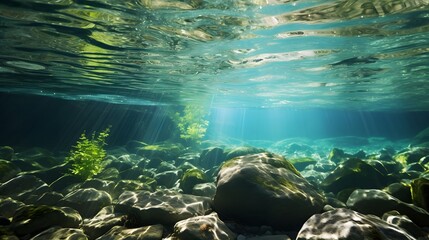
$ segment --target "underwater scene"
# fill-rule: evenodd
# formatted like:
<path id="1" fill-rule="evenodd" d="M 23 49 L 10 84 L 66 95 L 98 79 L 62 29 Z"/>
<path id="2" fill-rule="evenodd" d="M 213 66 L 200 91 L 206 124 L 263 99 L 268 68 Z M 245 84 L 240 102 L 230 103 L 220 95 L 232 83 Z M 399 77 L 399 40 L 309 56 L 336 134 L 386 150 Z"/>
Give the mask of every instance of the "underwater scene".
<path id="1" fill-rule="evenodd" d="M 429 0 L 0 0 L 0 240 L 29 240 L 58 239 L 81 240 L 234 240 L 429 240 Z"/>

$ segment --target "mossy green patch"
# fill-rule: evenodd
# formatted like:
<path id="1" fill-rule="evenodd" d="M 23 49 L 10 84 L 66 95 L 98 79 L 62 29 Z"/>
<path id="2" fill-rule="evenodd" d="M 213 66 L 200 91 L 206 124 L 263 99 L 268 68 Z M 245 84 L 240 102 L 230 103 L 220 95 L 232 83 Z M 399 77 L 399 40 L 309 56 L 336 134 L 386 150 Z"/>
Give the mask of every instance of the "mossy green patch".
<path id="1" fill-rule="evenodd" d="M 180 182 L 180 188 L 186 193 L 191 193 L 193 188 L 196 184 L 203 183 L 207 182 L 207 178 L 205 174 L 205 173 L 198 169 L 194 168 L 195 169 L 188 169 L 183 175 Z"/>

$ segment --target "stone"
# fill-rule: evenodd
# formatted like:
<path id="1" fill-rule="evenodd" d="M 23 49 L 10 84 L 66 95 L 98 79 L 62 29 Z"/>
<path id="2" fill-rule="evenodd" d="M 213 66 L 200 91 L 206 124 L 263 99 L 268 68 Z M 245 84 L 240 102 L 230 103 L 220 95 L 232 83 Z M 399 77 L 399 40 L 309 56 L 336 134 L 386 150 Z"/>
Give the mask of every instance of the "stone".
<path id="1" fill-rule="evenodd" d="M 164 161 L 163 161 L 156 167 L 157 171 L 158 172 L 171 171 L 176 170 L 176 166 L 174 164 Z"/>
<path id="2" fill-rule="evenodd" d="M 3 160 L 11 161 L 14 155 L 14 149 L 12 147 L 8 146 L 1 146 L 0 149 L 0 159 L 5 159 Z"/>
<path id="3" fill-rule="evenodd" d="M 424 172 L 426 170 L 424 166 L 417 162 L 409 164 L 406 168 L 406 171 L 411 171 Z"/>
<path id="4" fill-rule="evenodd" d="M 307 166 L 316 164 L 317 162 L 318 161 L 310 157 L 301 157 L 299 158 L 293 158 L 289 160 L 294 166 L 298 171 L 303 171 Z"/>
<path id="5" fill-rule="evenodd" d="M 226 157 L 222 148 L 216 147 L 212 147 L 210 148 L 204 149 L 201 153 L 199 159 L 199 165 L 205 169 L 209 169 L 213 167 L 218 166 L 224 161 Z"/>
<path id="6" fill-rule="evenodd" d="M 403 229 L 408 233 L 417 239 L 421 240 L 425 240 L 429 239 L 429 233 L 423 231 L 420 227 L 415 224 L 405 215 L 401 215 L 399 212 L 395 211 L 391 211 L 384 214 L 383 213 L 382 219 L 388 223 L 394 225 L 398 226 L 399 228 Z"/>
<path id="7" fill-rule="evenodd" d="M 416 178 L 418 179 L 414 179 L 411 183 L 411 190 L 413 203 L 417 206 L 418 206 L 428 211 L 429 211 L 429 179 L 427 178 Z"/>
<path id="8" fill-rule="evenodd" d="M 293 240 L 287 235 L 267 235 L 265 236 L 258 236 L 247 238 L 245 239 L 248 240 Z"/>
<path id="9" fill-rule="evenodd" d="M 63 176 L 69 173 L 70 171 L 70 165 L 66 163 L 64 164 L 63 164 L 51 167 L 33 171 L 25 172 L 25 174 L 32 175 L 40 179 L 49 184 L 50 184 L 58 179 Z"/>
<path id="10" fill-rule="evenodd" d="M 342 149 L 337 148 L 333 148 L 330 152 L 328 157 L 328 161 L 329 160 L 333 162 L 338 163 L 346 160 L 346 159 L 351 156 L 345 153 Z"/>
<path id="11" fill-rule="evenodd" d="M 262 153 L 266 151 L 264 149 L 246 146 L 240 146 L 242 147 L 238 147 L 225 151 L 225 160 L 229 160 L 236 157 L 241 156 L 252 154 Z"/>
<path id="12" fill-rule="evenodd" d="M 29 240 L 38 240 L 57 239 L 61 239 L 80 240 L 88 240 L 88 238 L 81 229 L 71 228 L 52 227 L 38 234 Z"/>
<path id="13" fill-rule="evenodd" d="M 389 179 L 382 173 L 373 166 L 360 159 L 353 158 L 343 162 L 330 174 L 322 181 L 321 186 L 324 190 L 330 192 L 337 193 L 345 189 L 352 188 L 354 189 L 359 188 L 364 188 L 368 189 L 373 188 L 381 188 L 385 186 L 389 183 Z"/>
<path id="14" fill-rule="evenodd" d="M 120 179 L 135 180 L 137 180 L 139 176 L 143 174 L 143 169 L 136 166 L 133 166 L 133 167 L 123 171 L 121 171 L 119 175 Z"/>
<path id="15" fill-rule="evenodd" d="M 165 161 L 174 160 L 178 157 L 183 150 L 184 148 L 180 143 L 162 142 L 157 144 L 152 145 L 148 145 L 140 147 L 137 152 L 137 155 L 145 157 L 151 159 L 161 159 Z"/>
<path id="16" fill-rule="evenodd" d="M 321 212 L 325 203 L 325 198 L 318 192 L 314 186 L 307 182 L 293 166 L 292 164 L 279 155 L 268 153 L 255 154 L 247 155 L 235 158 L 224 163 L 218 175 L 216 194 L 214 198 L 214 207 L 216 211 L 223 220 L 228 219 L 251 225 L 265 225 L 288 230 L 296 230 L 313 214 Z"/>
<path id="17" fill-rule="evenodd" d="M 383 190 L 392 196 L 406 203 L 412 203 L 411 191 L 411 187 L 409 184 L 403 183 L 394 183 L 389 185 L 384 189 Z"/>
<path id="18" fill-rule="evenodd" d="M 14 164 L 12 162 L 0 159 L 0 183 L 6 182 L 7 181 L 17 176 L 17 174 L 21 172 L 21 169 Z"/>
<path id="19" fill-rule="evenodd" d="M 423 147 L 415 147 L 408 149 L 405 151 L 401 152 L 394 156 L 394 159 L 405 167 L 410 164 L 412 163 L 419 162 L 419 161 L 421 158 L 426 156 L 429 155 L 429 148 Z"/>
<path id="20" fill-rule="evenodd" d="M 199 216 L 190 218 L 177 222 L 174 226 L 173 234 L 172 235 L 172 239 L 179 240 L 199 239 L 202 240 L 235 240 L 236 236 L 225 224 L 223 221 L 221 221 L 216 213 L 212 213 L 205 216 Z"/>
<path id="21" fill-rule="evenodd" d="M 55 191 L 62 192 L 66 189 L 71 187 L 73 185 L 77 185 L 77 184 L 82 182 L 82 179 L 79 177 L 75 175 L 65 174 L 67 175 L 62 176 L 54 181 L 49 185 L 51 189 Z"/>
<path id="22" fill-rule="evenodd" d="M 179 170 L 175 170 L 173 171 L 166 171 L 155 175 L 155 180 L 156 180 L 158 185 L 161 186 L 163 186 L 167 188 L 171 188 L 175 186 L 177 181 L 179 180 L 180 171 Z"/>
<path id="23" fill-rule="evenodd" d="M 84 182 L 80 185 L 80 188 L 92 188 L 103 191 L 109 192 L 109 193 L 113 191 L 115 184 L 115 182 L 109 180 L 105 180 L 94 178 L 93 179 L 89 179 Z"/>
<path id="24" fill-rule="evenodd" d="M 105 180 L 109 180 L 116 181 L 118 178 L 119 180 L 119 170 L 113 167 L 109 167 L 104 169 L 98 174 L 94 177 Z"/>
<path id="25" fill-rule="evenodd" d="M 64 197 L 61 193 L 55 192 L 46 192 L 35 201 L 36 206 L 37 205 L 57 205 L 58 202 Z"/>
<path id="26" fill-rule="evenodd" d="M 214 197 L 216 190 L 216 185 L 213 183 L 203 183 L 194 185 L 192 191 L 192 195 L 201 196 L 212 198 Z"/>
<path id="27" fill-rule="evenodd" d="M 43 231 L 51 227 L 58 226 L 66 228 L 78 228 L 82 222 L 82 218 L 76 210 L 66 207 L 55 207 L 43 205 L 38 206 L 32 205 L 28 205 L 20 208 L 16 211 L 12 219 L 11 228 L 17 236 L 34 235 Z"/>
<path id="28" fill-rule="evenodd" d="M 192 192 L 193 187 L 197 184 L 203 183 L 207 182 L 207 177 L 204 172 L 196 168 L 194 169 L 190 169 L 186 170 L 186 171 L 181 178 L 179 187 L 183 190 L 184 193 L 189 194 Z"/>
<path id="29" fill-rule="evenodd" d="M 47 192 L 51 191 L 47 184 L 38 178 L 32 175 L 22 175 L 14 178 L 0 185 L 0 196 L 10 197 L 16 200 L 21 201 L 28 204 L 34 203 L 42 195 Z"/>
<path id="30" fill-rule="evenodd" d="M 84 189 L 78 189 L 68 194 L 62 199 L 60 201 L 57 205 L 63 206 L 70 207 L 77 210 L 84 218 L 90 218 L 100 211 L 105 206 L 111 205 L 112 201 L 111 196 L 107 192 L 98 190 L 93 188 L 86 188 Z"/>
<path id="31" fill-rule="evenodd" d="M 148 191 L 134 192 L 128 191 L 123 193 L 118 199 L 119 205 L 123 205 L 131 207 L 131 210 L 126 210 L 126 212 L 132 211 L 136 218 L 136 220 L 141 226 L 159 224 L 168 225 L 172 225 L 181 220 L 196 216 L 205 215 L 211 211 L 212 202 L 210 198 L 178 193 L 170 190 L 159 190 L 155 192 L 146 192 Z"/>
<path id="32" fill-rule="evenodd" d="M 99 240 L 117 240 L 121 239 L 132 240 L 161 240 L 163 235 L 163 226 L 161 225 L 149 225 L 151 226 L 147 226 L 136 228 L 128 229 L 124 227 L 120 226 L 116 226 L 114 227 L 108 232 L 102 236 L 96 239 Z"/>
<path id="33" fill-rule="evenodd" d="M 122 180 L 118 181 L 114 188 L 111 196 L 116 199 L 118 197 L 124 192 L 127 191 L 143 191 L 141 190 L 151 191 L 153 190 L 152 186 L 146 184 L 141 181 L 131 180 Z"/>
<path id="34" fill-rule="evenodd" d="M 311 240 L 315 239 L 320 240 L 341 240 L 345 239 L 349 240 L 376 239 L 414 240 L 416 239 L 405 231 L 393 225 L 388 224 L 379 218 L 362 214 L 349 209 L 340 208 L 320 214 L 316 214 L 309 218 L 304 224 L 298 234 L 296 240 Z"/>
<path id="35" fill-rule="evenodd" d="M 382 217 L 384 213 L 395 210 L 404 215 L 406 215 L 415 223 L 420 226 L 429 226 L 429 213 L 425 210 L 414 205 L 405 203 L 381 190 L 375 189 L 357 189 L 352 193 L 347 201 L 346 205 L 351 209 L 359 212 L 365 214 L 370 214 Z"/>
<path id="36" fill-rule="evenodd" d="M 94 218 L 90 219 L 86 219 L 84 220 L 82 228 L 87 235 L 91 239 L 95 239 L 101 236 L 107 232 L 115 226 L 125 226 L 127 218 L 127 213 L 125 212 L 118 211 L 115 206 L 111 205 L 103 208 Z"/>
<path id="37" fill-rule="evenodd" d="M 8 198 L 0 199 L 0 216 L 3 216 L 8 218 L 12 218 L 18 208 L 25 206 L 25 204 L 19 201 L 17 201 L 9 197 Z"/>

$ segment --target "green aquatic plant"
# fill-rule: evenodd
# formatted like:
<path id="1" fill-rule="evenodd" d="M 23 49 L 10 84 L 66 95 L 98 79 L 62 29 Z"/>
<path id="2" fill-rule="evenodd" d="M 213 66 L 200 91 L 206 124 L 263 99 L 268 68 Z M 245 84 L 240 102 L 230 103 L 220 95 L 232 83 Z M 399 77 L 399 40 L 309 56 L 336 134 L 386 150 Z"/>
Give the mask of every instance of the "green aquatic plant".
<path id="1" fill-rule="evenodd" d="M 70 151 L 69 155 L 65 161 L 71 164 L 71 173 L 75 175 L 80 177 L 85 180 L 91 178 L 95 175 L 101 172 L 104 167 L 103 162 L 106 156 L 106 150 L 103 148 L 107 145 L 106 143 L 106 139 L 109 135 L 110 130 L 110 126 L 97 135 L 94 131 L 89 139 L 84 132 L 82 133 L 76 144 Z"/>
<path id="2" fill-rule="evenodd" d="M 192 145 L 199 144 L 204 137 L 206 133 L 209 123 L 206 119 L 208 112 L 204 107 L 193 105 L 186 105 L 182 113 L 176 112 L 172 119 L 176 123 L 179 133 L 180 138 L 184 140 L 188 145 Z"/>

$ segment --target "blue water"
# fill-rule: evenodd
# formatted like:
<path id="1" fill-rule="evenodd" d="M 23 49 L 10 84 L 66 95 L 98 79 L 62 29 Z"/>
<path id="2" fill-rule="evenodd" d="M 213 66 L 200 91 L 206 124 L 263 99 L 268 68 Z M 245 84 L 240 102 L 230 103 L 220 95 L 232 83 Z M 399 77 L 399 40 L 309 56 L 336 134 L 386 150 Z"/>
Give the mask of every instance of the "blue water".
<path id="1" fill-rule="evenodd" d="M 35 94 L 74 100 L 93 100 L 124 104 L 151 105 L 171 105 L 202 104 L 212 107 L 291 107 L 303 108 L 312 107 L 369 110 L 427 110 L 429 103 L 426 96 L 428 70 L 428 1 L 385 1 L 272 1 L 268 3 L 253 1 L 84 1 L 28 1 L 12 0 L 0 2 L 1 40 L 0 61 L 1 92 Z"/>
<path id="2" fill-rule="evenodd" d="M 300 137 L 314 139 L 343 136 L 384 137 L 391 139 L 410 138 L 426 127 L 429 107 L 428 90 L 429 58 L 429 2 L 425 0 L 403 1 L 273 1 L 153 1 L 69 1 L 8 0 L 0 2 L 0 88 L 4 118 L 2 122 L 2 145 L 14 140 L 21 143 L 36 141 L 45 134 L 48 147 L 59 143 L 54 136 L 60 136 L 66 147 L 84 130 L 99 130 L 112 123 L 112 141 L 121 144 L 131 139 L 154 142 L 168 139 L 171 112 L 179 111 L 184 106 L 199 106 L 207 112 L 206 118 L 210 123 L 205 136 L 207 140 L 224 140 L 239 144 L 243 141 L 265 140 L 270 141 Z"/>

